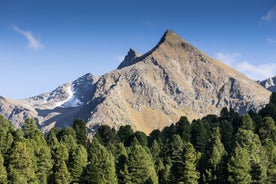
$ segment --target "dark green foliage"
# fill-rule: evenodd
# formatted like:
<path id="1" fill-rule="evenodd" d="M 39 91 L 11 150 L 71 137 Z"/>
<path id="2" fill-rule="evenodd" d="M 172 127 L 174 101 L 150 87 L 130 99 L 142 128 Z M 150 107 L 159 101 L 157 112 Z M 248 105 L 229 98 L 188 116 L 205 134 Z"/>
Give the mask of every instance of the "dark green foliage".
<path id="1" fill-rule="evenodd" d="M 191 127 L 190 123 L 187 118 L 187 117 L 182 116 L 184 117 L 181 117 L 179 121 L 177 122 L 175 126 L 176 130 L 176 134 L 177 134 L 181 137 L 184 142 L 188 142 L 190 141 L 191 133 Z"/>
<path id="2" fill-rule="evenodd" d="M 138 140 L 139 144 L 143 146 L 147 146 L 148 144 L 147 136 L 144 132 L 138 131 L 137 131 L 133 134 L 133 138 L 134 137 Z"/>
<path id="3" fill-rule="evenodd" d="M 195 149 L 200 152 L 204 152 L 207 141 L 207 133 L 208 133 L 202 121 L 200 120 L 195 120 L 192 122 L 191 129 L 191 141 L 194 146 Z"/>
<path id="4" fill-rule="evenodd" d="M 247 115 L 243 115 L 241 118 L 241 127 L 239 128 L 246 130 L 250 130 L 254 132 L 255 128 L 253 124 L 253 122 L 250 116 L 251 115 L 245 114 Z"/>
<path id="5" fill-rule="evenodd" d="M 214 127 L 211 136 L 207 145 L 206 159 L 207 163 L 207 167 L 205 173 L 205 181 L 209 183 L 221 183 L 225 182 L 224 173 L 223 174 L 224 170 L 225 161 L 227 153 L 225 150 L 224 146 L 221 141 L 220 129 L 218 127 Z"/>
<path id="6" fill-rule="evenodd" d="M 270 102 L 268 103 L 276 105 L 276 92 L 272 92 L 271 96 L 270 97 Z"/>
<path id="7" fill-rule="evenodd" d="M 77 142 L 79 144 L 83 144 L 81 145 L 86 146 L 87 140 L 87 132 L 86 128 L 85 123 L 84 121 L 80 119 L 77 119 L 74 121 L 73 128 L 75 130 Z"/>
<path id="8" fill-rule="evenodd" d="M 140 145 L 135 145 L 130 147 L 130 152 L 126 165 L 127 165 L 127 169 L 130 180 L 131 181 L 127 181 L 127 183 L 149 183 L 156 184 L 158 183 L 158 179 L 154 168 L 154 164 L 151 155 Z"/>
<path id="9" fill-rule="evenodd" d="M 270 103 L 265 106 L 265 108 L 261 109 L 259 113 L 262 117 L 271 117 L 275 120 L 273 121 L 276 121 L 276 93 L 274 92 L 273 92 L 270 97 Z"/>
<path id="10" fill-rule="evenodd" d="M 7 173 L 6 169 L 4 165 L 4 159 L 2 155 L 0 153 L 0 184 L 6 184 L 8 180 L 7 179 Z"/>
<path id="11" fill-rule="evenodd" d="M 199 175 L 200 173 L 197 171 L 196 166 L 196 162 L 197 158 L 196 155 L 197 155 L 195 150 L 193 146 L 189 141 L 184 147 L 183 160 L 184 160 L 183 167 L 184 165 L 183 172 L 183 183 L 192 184 L 196 184 L 198 183 Z"/>
<path id="12" fill-rule="evenodd" d="M 229 153 L 231 152 L 233 145 L 234 138 L 233 131 L 234 131 L 233 127 L 229 121 L 223 120 L 220 124 L 219 126 L 221 134 L 221 140 L 224 146 L 226 151 Z"/>
<path id="13" fill-rule="evenodd" d="M 96 138 L 94 138 L 88 149 L 89 155 L 89 163 L 84 171 L 83 180 L 84 183 L 106 184 L 108 183 L 112 184 L 116 184 L 118 182 L 117 180 L 114 157 L 111 152 L 108 151 L 104 146 L 100 144 Z"/>
<path id="14" fill-rule="evenodd" d="M 111 129 L 108 125 L 104 125 L 100 126 L 98 130 L 96 135 L 94 136 L 99 140 L 100 144 L 101 144 L 105 146 L 112 145 L 110 144 L 115 144 L 119 142 L 119 139 L 116 133 L 115 129 Z"/>
<path id="15" fill-rule="evenodd" d="M 35 162 L 35 157 L 32 149 L 28 147 L 26 143 L 24 142 L 16 142 L 13 147 L 9 156 L 8 161 L 9 162 L 8 167 L 8 179 L 13 183 L 29 183 L 36 182 L 37 180 L 35 173 L 36 167 L 34 160 Z"/>
<path id="16" fill-rule="evenodd" d="M 148 143 L 150 147 L 154 141 L 158 141 L 156 142 L 161 143 L 162 142 L 161 138 L 162 134 L 161 136 L 161 131 L 157 129 L 158 130 L 154 130 L 149 134 L 148 139 Z"/>
<path id="17" fill-rule="evenodd" d="M 2 155 L 5 159 L 8 155 L 8 151 L 11 149 L 14 139 L 13 134 L 14 134 L 14 130 L 12 126 L 11 122 L 10 122 L 1 115 L 0 116 L 0 153 L 2 153 Z"/>
<path id="18" fill-rule="evenodd" d="M 21 129 L 14 129 L 11 123 L 0 115 L 0 183 L 47 183 L 51 184 L 58 183 L 130 183 L 158 183 L 162 184 L 175 183 L 255 183 L 276 183 L 276 134 L 275 119 L 276 115 L 275 94 L 272 94 L 270 103 L 259 112 L 250 111 L 248 115 L 239 116 L 233 109 L 222 108 L 221 117 L 210 115 L 194 121 L 190 124 L 186 117 L 181 117 L 179 121 L 166 127 L 162 131 L 154 130 L 148 136 L 140 131 L 133 131 L 130 125 L 120 127 L 118 131 L 105 125 L 99 127 L 97 134 L 91 140 L 87 140 L 87 133 L 84 121 L 79 119 L 75 121 L 73 127 L 54 128 L 46 135 L 46 139 L 36 126 L 36 121 L 30 118 L 26 119 Z"/>
<path id="19" fill-rule="evenodd" d="M 238 146 L 237 146 L 231 156 L 229 160 L 227 165 L 228 177 L 228 182 L 230 183 L 237 184 L 237 183 L 244 184 L 242 183 L 246 184 L 251 182 L 250 167 L 250 158 L 246 150 Z"/>
<path id="20" fill-rule="evenodd" d="M 171 165 L 172 163 L 171 170 L 171 174 L 170 178 L 171 182 L 178 182 L 183 181 L 184 163 L 182 156 L 183 154 L 183 147 L 184 145 L 182 140 L 180 136 L 179 135 L 175 135 L 169 140 L 168 147 L 168 151 L 167 155 L 171 158 Z"/>
<path id="21" fill-rule="evenodd" d="M 75 183 L 79 183 L 81 179 L 81 174 L 82 176 L 83 171 L 87 164 L 87 159 L 88 157 L 87 152 L 83 145 L 78 145 L 77 147 L 72 150 L 71 151 L 69 155 L 68 166 L 69 171 L 71 174 L 72 178 L 72 182 Z"/>
<path id="22" fill-rule="evenodd" d="M 172 124 L 168 127 L 164 127 L 164 129 L 162 131 L 162 140 L 164 143 L 167 139 L 171 139 L 176 132 L 176 129 L 174 124 Z"/>
<path id="23" fill-rule="evenodd" d="M 265 117 L 261 122 L 259 127 L 258 134 L 261 140 L 261 141 L 265 141 L 267 139 L 271 139 L 275 144 L 276 142 L 276 128 L 274 120 L 270 117 Z"/>
<path id="24" fill-rule="evenodd" d="M 130 145 L 132 138 L 133 133 L 134 133 L 130 125 L 124 125 L 126 126 L 122 126 L 120 127 L 118 132 L 117 133 L 118 136 L 121 142 L 123 142 L 125 146 L 130 146 Z"/>

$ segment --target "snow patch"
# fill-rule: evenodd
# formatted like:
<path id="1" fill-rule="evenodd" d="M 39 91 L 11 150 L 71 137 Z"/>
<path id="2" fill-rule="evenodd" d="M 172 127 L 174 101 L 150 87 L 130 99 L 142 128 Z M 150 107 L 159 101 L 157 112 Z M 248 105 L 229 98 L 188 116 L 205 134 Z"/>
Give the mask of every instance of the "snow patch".
<path id="1" fill-rule="evenodd" d="M 75 91 L 73 87 L 74 86 L 69 86 L 67 90 L 68 95 L 69 95 L 68 97 L 62 105 L 62 107 L 66 108 L 71 107 L 77 107 L 81 105 L 82 105 L 82 103 L 75 95 Z"/>

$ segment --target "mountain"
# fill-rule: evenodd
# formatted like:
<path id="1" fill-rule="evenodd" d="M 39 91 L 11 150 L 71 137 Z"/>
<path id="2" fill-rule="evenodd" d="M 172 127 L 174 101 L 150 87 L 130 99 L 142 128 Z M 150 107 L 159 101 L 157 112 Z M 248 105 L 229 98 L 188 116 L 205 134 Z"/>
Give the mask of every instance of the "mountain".
<path id="1" fill-rule="evenodd" d="M 159 42 L 153 49 L 146 53 L 141 55 L 132 49 L 130 49 L 123 62 L 119 65 L 117 69 L 103 75 L 98 78 L 90 74 L 84 76 L 71 83 L 62 85 L 52 92 L 27 99 L 15 101 L 4 98 L 0 98 L 0 112 L 19 125 L 23 118 L 28 116 L 37 117 L 40 127 L 45 132 L 55 126 L 63 126 L 70 125 L 75 118 L 84 118 L 87 122 L 87 127 L 92 130 L 96 129 L 100 124 L 106 124 L 115 127 L 122 125 L 128 124 L 132 125 L 134 129 L 141 130 L 148 133 L 153 129 L 162 128 L 176 121 L 182 116 L 187 116 L 190 120 L 202 117 L 208 114 L 218 114 L 223 107 L 229 107 L 241 113 L 245 113 L 250 109 L 257 110 L 264 106 L 269 101 L 269 97 L 271 93 L 253 81 L 234 69 L 212 58 L 199 50 L 184 40 L 173 31 L 167 30 Z"/>
<path id="2" fill-rule="evenodd" d="M 16 127 L 20 127 L 25 118 L 34 117 L 38 122 L 39 126 L 43 132 L 47 132 L 53 127 L 63 127 L 67 125 L 71 125 L 74 120 L 79 117 L 80 110 L 82 109 L 91 98 L 93 93 L 95 89 L 94 84 L 99 79 L 91 74 L 87 74 L 70 83 L 64 84 L 49 93 L 44 93 L 36 96 L 21 100 L 12 100 L 4 97 L 0 97 L 0 113 L 9 119 Z"/>
<path id="3" fill-rule="evenodd" d="M 267 79 L 262 81 L 258 81 L 258 83 L 267 89 L 272 92 L 276 92 L 276 76 L 275 76 L 271 78 L 269 78 Z"/>

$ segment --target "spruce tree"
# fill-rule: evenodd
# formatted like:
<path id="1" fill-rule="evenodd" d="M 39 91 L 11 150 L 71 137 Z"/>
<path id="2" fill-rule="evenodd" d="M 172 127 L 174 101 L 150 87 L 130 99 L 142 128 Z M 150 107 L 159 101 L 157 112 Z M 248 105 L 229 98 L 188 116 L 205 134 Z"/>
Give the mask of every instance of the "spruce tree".
<path id="1" fill-rule="evenodd" d="M 192 122 L 191 129 L 191 142 L 196 150 L 203 153 L 205 150 L 205 145 L 206 147 L 208 133 L 204 124 L 201 120 L 195 120 Z"/>
<path id="2" fill-rule="evenodd" d="M 89 161 L 88 159 L 89 164 L 86 167 L 84 171 L 83 182 L 85 183 L 106 184 L 108 183 L 113 184 L 118 183 L 116 175 L 115 162 L 114 157 L 111 152 L 108 151 L 104 146 L 100 144 L 96 138 L 94 138 L 91 145 L 90 145 L 88 149 L 89 155 Z"/>
<path id="3" fill-rule="evenodd" d="M 245 149 L 238 146 L 236 147 L 235 147 L 234 151 L 231 156 L 229 160 L 227 165 L 228 177 L 228 182 L 231 184 L 247 184 L 251 183 L 250 166 L 250 158 L 246 150 Z"/>
<path id="4" fill-rule="evenodd" d="M 186 143 L 184 147 L 183 158 L 184 162 L 183 177 L 183 183 L 188 184 L 197 184 L 198 182 L 199 177 L 200 173 L 197 171 L 196 166 L 196 159 L 197 161 L 196 155 L 197 155 L 195 150 L 193 146 L 189 141 L 188 143 Z"/>
<path id="5" fill-rule="evenodd" d="M 266 172 L 267 164 L 267 159 L 265 155 L 265 153 L 258 135 L 253 132 L 252 130 L 248 130 L 248 128 L 243 129 L 242 126 L 238 131 L 236 137 L 236 144 L 238 145 L 245 150 L 248 154 L 250 158 L 250 165 L 251 169 L 250 174 L 251 172 L 251 178 L 253 183 L 263 183 L 267 178 L 267 170 Z"/>
<path id="6" fill-rule="evenodd" d="M 72 182 L 79 183 L 80 181 L 83 170 L 86 167 L 87 163 L 87 157 L 88 157 L 86 149 L 81 145 L 78 145 L 78 147 L 71 151 L 68 162 L 69 171 L 71 174 L 72 178 Z"/>
<path id="7" fill-rule="evenodd" d="M 183 116 L 183 118 L 182 116 L 178 122 L 177 122 L 175 126 L 176 130 L 176 133 L 181 137 L 184 142 L 188 142 L 190 141 L 191 133 L 191 127 L 190 123 L 187 118 L 188 117 Z"/>
<path id="8" fill-rule="evenodd" d="M 87 141 L 87 130 L 85 124 L 85 122 L 81 119 L 76 119 L 74 122 L 73 127 L 74 131 L 75 129 L 77 141 L 78 144 L 82 144 L 85 148 L 86 147 Z"/>
<path id="9" fill-rule="evenodd" d="M 0 115 L 0 153 L 2 153 L 2 155 L 5 159 L 8 155 L 8 151 L 11 149 L 13 141 L 14 141 L 13 135 L 14 131 L 14 128 L 12 127 L 12 123 L 7 120 L 4 116 Z"/>
<path id="10" fill-rule="evenodd" d="M 46 145 L 41 145 L 39 148 L 39 149 L 36 154 L 37 158 L 37 169 L 35 173 L 40 184 L 47 184 L 48 180 L 52 173 L 53 163 L 51 159 L 51 152 L 50 148 Z"/>
<path id="11" fill-rule="evenodd" d="M 178 182 L 182 180 L 183 178 L 183 173 L 184 165 L 182 156 L 183 152 L 183 142 L 180 136 L 176 134 L 175 134 L 169 142 L 167 146 L 168 146 L 168 151 L 167 155 L 170 156 L 172 165 L 170 174 L 171 174 L 170 178 L 171 182 Z"/>
<path id="12" fill-rule="evenodd" d="M 275 144 L 276 142 L 276 130 L 275 121 L 270 117 L 265 117 L 260 125 L 258 132 L 258 134 L 261 140 L 264 141 L 267 139 L 271 139 Z"/>
<path id="13" fill-rule="evenodd" d="M 7 180 L 8 182 L 7 177 L 7 173 L 6 169 L 4 165 L 4 159 L 2 155 L 0 153 L 0 184 L 7 184 Z"/>
<path id="14" fill-rule="evenodd" d="M 62 161 L 58 161 L 60 162 L 56 165 L 56 170 L 54 174 L 54 183 L 59 184 L 69 184 L 71 181 L 71 176 L 66 165 L 65 161 L 63 159 Z"/>
<path id="15" fill-rule="evenodd" d="M 276 183 L 276 146 L 274 142 L 270 139 L 265 139 L 263 143 L 263 147 L 265 151 L 267 159 L 268 159 L 267 170 L 267 183 L 271 183 L 272 184 Z"/>
<path id="16" fill-rule="evenodd" d="M 32 183 L 37 181 L 36 178 L 35 174 L 36 166 L 33 161 L 36 160 L 34 156 L 33 152 L 34 151 L 27 147 L 27 146 L 25 142 L 16 142 L 12 149 L 11 148 L 11 153 L 8 160 L 9 165 L 8 166 L 8 176 L 9 180 L 13 183 L 19 183 L 23 182 L 24 183 Z"/>
<path id="17" fill-rule="evenodd" d="M 134 145 L 130 147 L 130 153 L 128 157 L 127 163 L 127 167 L 130 178 L 131 181 L 128 181 L 128 183 L 149 183 L 156 184 L 158 183 L 158 179 L 154 168 L 154 164 L 151 156 L 149 152 L 144 149 L 141 145 Z"/>
<path id="18" fill-rule="evenodd" d="M 53 151 L 54 166 L 53 167 L 53 176 L 52 181 L 62 183 L 62 182 L 67 183 L 69 183 L 71 180 L 71 176 L 68 170 L 66 163 L 68 161 L 69 155 L 68 150 L 65 145 L 64 146 L 61 142 Z"/>
<path id="19" fill-rule="evenodd" d="M 223 181 L 223 172 L 224 160 L 227 154 L 227 153 L 225 150 L 224 146 L 221 141 L 220 130 L 218 127 L 214 127 L 216 128 L 213 128 L 213 132 L 209 141 L 207 148 L 208 149 L 206 157 L 207 157 L 207 165 L 208 163 L 207 169 L 205 174 L 206 180 L 207 181 L 210 183 L 222 183 Z"/>

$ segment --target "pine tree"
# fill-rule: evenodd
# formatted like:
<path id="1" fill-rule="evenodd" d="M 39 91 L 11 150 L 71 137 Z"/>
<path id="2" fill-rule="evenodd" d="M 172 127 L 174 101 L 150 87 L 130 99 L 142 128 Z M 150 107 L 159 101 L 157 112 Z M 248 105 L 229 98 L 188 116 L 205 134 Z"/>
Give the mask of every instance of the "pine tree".
<path id="1" fill-rule="evenodd" d="M 53 151 L 53 159 L 54 163 L 53 170 L 53 178 L 51 179 L 52 181 L 62 183 L 62 182 L 67 183 L 69 183 L 71 180 L 71 176 L 68 170 L 66 163 L 68 161 L 69 155 L 68 150 L 64 144 L 60 143 L 59 144 Z"/>
<path id="2" fill-rule="evenodd" d="M 184 165 L 182 156 L 183 152 L 183 142 L 180 136 L 176 134 L 175 134 L 169 142 L 168 145 L 168 151 L 167 155 L 170 156 L 172 165 L 171 168 L 171 174 L 170 178 L 171 182 L 178 182 L 182 180 L 183 178 L 183 173 Z"/>
<path id="3" fill-rule="evenodd" d="M 246 151 L 250 157 L 251 177 L 253 183 L 263 183 L 267 178 L 267 173 L 266 169 L 267 165 L 267 159 L 265 155 L 265 153 L 262 147 L 261 142 L 257 134 L 254 134 L 253 131 L 245 129 L 240 128 L 237 133 L 236 138 L 236 144 L 238 145 Z"/>
<path id="4" fill-rule="evenodd" d="M 226 151 L 229 153 L 231 152 L 233 145 L 234 137 L 233 135 L 234 129 L 232 125 L 229 121 L 223 120 L 224 121 L 220 122 L 220 126 L 219 124 L 221 135 L 221 142 L 222 142 L 224 146 Z"/>
<path id="5" fill-rule="evenodd" d="M 251 115 L 245 114 L 247 115 L 243 115 L 241 118 L 241 129 L 245 130 L 249 130 L 254 131 L 255 128 L 254 127 L 253 121 L 252 120 L 250 116 Z"/>
<path id="6" fill-rule="evenodd" d="M 115 162 L 114 157 L 111 152 L 108 151 L 104 146 L 100 144 L 96 138 L 94 138 L 92 143 L 91 146 L 90 145 L 88 149 L 89 155 L 89 159 L 88 161 L 89 163 L 85 169 L 84 172 L 83 182 L 85 183 L 106 184 L 108 183 L 113 184 L 118 183 L 116 175 Z"/>
<path id="7" fill-rule="evenodd" d="M 74 182 L 79 183 L 81 178 L 80 178 L 82 174 L 84 168 L 86 167 L 87 163 L 87 157 L 88 157 L 86 149 L 81 145 L 78 145 L 78 147 L 76 149 L 72 150 L 70 154 L 68 163 L 69 167 L 69 170 L 71 174 L 72 178 L 72 182 Z"/>
<path id="8" fill-rule="evenodd" d="M 121 183 L 124 184 L 129 183 L 130 179 L 130 176 L 128 172 L 126 162 L 127 164 L 128 155 L 127 150 L 123 143 L 119 143 L 116 156 L 116 172 L 118 180 L 118 183 L 121 184 Z"/>
<path id="9" fill-rule="evenodd" d="M 4 116 L 0 115 L 0 153 L 2 153 L 2 156 L 6 158 L 8 153 L 8 152 L 12 146 L 12 144 L 14 140 L 13 136 L 14 130 L 12 126 L 12 123 L 7 120 Z"/>
<path id="10" fill-rule="evenodd" d="M 127 164 L 128 173 L 129 173 L 131 181 L 128 182 L 131 183 L 149 183 L 156 184 L 158 183 L 158 179 L 154 168 L 154 164 L 151 156 L 149 152 L 144 149 L 141 145 L 132 145 L 130 149 L 130 153 L 128 157 Z"/>
<path id="11" fill-rule="evenodd" d="M 276 183 L 276 146 L 274 142 L 270 139 L 265 139 L 263 143 L 263 147 L 265 151 L 268 160 L 267 169 L 267 183 L 271 183 L 272 184 Z"/>
<path id="12" fill-rule="evenodd" d="M 71 181 L 71 176 L 66 165 L 65 161 L 60 161 L 56 166 L 56 170 L 54 174 L 54 182 L 57 184 L 69 184 Z"/>
<path id="13" fill-rule="evenodd" d="M 259 136 L 262 141 L 265 141 L 267 139 L 271 139 L 275 144 L 276 142 L 276 128 L 274 120 L 270 117 L 265 117 L 263 120 L 263 121 L 260 125 L 258 132 Z"/>
<path id="14" fill-rule="evenodd" d="M 196 155 L 197 155 L 195 150 L 193 146 L 189 141 L 184 147 L 183 158 L 184 161 L 183 182 L 189 184 L 197 184 L 198 182 L 199 177 L 199 173 L 196 169 L 196 159 L 197 161 Z"/>
<path id="15" fill-rule="evenodd" d="M 37 177 L 40 184 L 47 184 L 47 182 L 49 178 L 52 173 L 52 169 L 53 165 L 51 158 L 51 153 L 50 148 L 46 145 L 41 145 L 39 149 L 36 154 L 37 158 L 37 168 L 36 173 L 35 173 Z"/>
<path id="16" fill-rule="evenodd" d="M 193 121 L 191 127 L 191 142 L 196 150 L 200 152 L 204 152 L 205 151 L 205 147 L 207 142 L 207 136 L 208 136 L 206 128 L 201 120 L 196 120 L 198 121 Z"/>
<path id="17" fill-rule="evenodd" d="M 7 173 L 6 169 L 4 165 L 4 159 L 2 155 L 0 153 L 0 184 L 7 184 Z"/>
<path id="18" fill-rule="evenodd" d="M 9 163 L 8 167 L 9 179 L 12 183 L 21 183 L 21 182 L 25 183 L 29 183 L 36 182 L 35 170 L 36 167 L 33 162 L 35 159 L 33 152 L 30 148 L 27 147 L 26 143 L 22 142 L 16 142 L 11 151 L 8 162 Z"/>
<path id="19" fill-rule="evenodd" d="M 208 167 L 207 165 L 206 176 L 206 180 L 211 183 L 222 183 L 223 181 L 223 171 L 224 159 L 227 154 L 227 153 L 224 148 L 224 146 L 221 142 L 220 130 L 218 127 L 214 127 L 216 128 L 213 128 L 213 132 L 211 136 L 211 138 L 208 144 L 207 161 Z"/>
<path id="20" fill-rule="evenodd" d="M 78 144 L 82 144 L 85 148 L 86 147 L 87 141 L 87 130 L 85 124 L 85 122 L 84 121 L 80 119 L 76 119 L 74 122 L 73 127 L 74 131 L 75 129 L 77 141 Z"/>
<path id="21" fill-rule="evenodd" d="M 130 125 L 124 125 L 126 126 L 122 126 L 120 127 L 118 132 L 117 133 L 118 136 L 121 142 L 123 142 L 125 146 L 130 146 L 130 145 L 132 138 L 134 132 L 133 131 Z"/>
<path id="22" fill-rule="evenodd" d="M 229 160 L 227 165 L 228 177 L 228 182 L 231 184 L 247 184 L 251 183 L 250 166 L 250 158 L 246 150 L 238 146 L 236 147 L 235 147 L 234 151 L 231 156 Z"/>
<path id="23" fill-rule="evenodd" d="M 175 126 L 176 130 L 176 133 L 181 137 L 184 142 L 188 142 L 190 141 L 191 133 L 191 127 L 190 123 L 187 118 L 188 117 L 183 116 L 183 118 L 182 116 L 178 122 L 177 122 Z"/>

